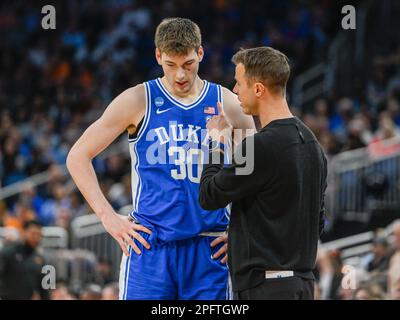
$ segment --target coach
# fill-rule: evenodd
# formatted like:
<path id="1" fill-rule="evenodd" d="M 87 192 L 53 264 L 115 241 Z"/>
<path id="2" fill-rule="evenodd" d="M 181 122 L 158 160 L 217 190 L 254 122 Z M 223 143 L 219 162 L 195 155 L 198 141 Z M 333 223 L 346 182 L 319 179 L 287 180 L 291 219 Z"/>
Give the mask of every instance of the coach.
<path id="1" fill-rule="evenodd" d="M 236 66 L 234 91 L 238 96 L 244 113 L 259 117 L 262 129 L 254 135 L 245 139 L 236 149 L 231 165 L 223 167 L 224 155 L 224 137 L 221 132 L 231 131 L 231 127 L 224 115 L 221 106 L 219 115 L 212 118 L 207 125 L 211 140 L 209 157 L 214 160 L 205 165 L 201 178 L 199 202 L 204 209 L 213 210 L 232 204 L 228 238 L 228 264 L 230 271 L 235 299 L 313 299 L 314 292 L 314 278 L 312 272 L 315 264 L 318 239 L 323 229 L 324 217 L 324 194 L 326 186 L 327 167 L 325 155 L 312 132 L 296 117 L 291 114 L 286 99 L 286 86 L 290 72 L 287 56 L 269 47 L 261 47 L 238 51 L 231 59 Z"/>

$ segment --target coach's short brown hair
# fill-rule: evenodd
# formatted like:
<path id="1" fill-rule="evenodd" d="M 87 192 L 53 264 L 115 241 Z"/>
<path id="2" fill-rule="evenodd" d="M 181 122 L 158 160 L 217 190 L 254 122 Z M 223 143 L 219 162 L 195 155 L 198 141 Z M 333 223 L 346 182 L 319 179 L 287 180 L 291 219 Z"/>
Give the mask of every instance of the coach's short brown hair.
<path id="1" fill-rule="evenodd" d="M 168 18 L 163 20 L 157 27 L 155 35 L 155 45 L 162 53 L 182 55 L 189 53 L 190 49 L 195 49 L 196 53 L 198 51 L 201 45 L 201 34 L 199 26 L 191 20 L 184 18 Z"/>
<path id="2" fill-rule="evenodd" d="M 270 47 L 255 47 L 257 48 L 241 49 L 232 57 L 232 62 L 236 65 L 242 63 L 245 69 L 245 75 L 250 82 L 258 81 L 263 83 L 274 95 L 280 93 L 284 96 L 287 82 L 290 75 L 290 69 L 287 57 L 281 52 Z"/>

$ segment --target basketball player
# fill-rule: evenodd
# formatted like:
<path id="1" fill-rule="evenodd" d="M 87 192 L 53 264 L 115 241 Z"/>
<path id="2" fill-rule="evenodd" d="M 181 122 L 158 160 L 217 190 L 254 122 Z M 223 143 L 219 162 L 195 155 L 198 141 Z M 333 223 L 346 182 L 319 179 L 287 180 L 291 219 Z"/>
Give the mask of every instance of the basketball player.
<path id="1" fill-rule="evenodd" d="M 229 218 L 226 208 L 208 212 L 200 208 L 198 201 L 198 192 L 202 166 L 200 159 L 208 151 L 203 150 L 204 145 L 209 146 L 204 135 L 207 119 L 218 113 L 217 103 L 223 101 L 224 111 L 234 128 L 255 129 L 253 119 L 243 114 L 237 96 L 227 89 L 198 77 L 199 64 L 203 58 L 200 29 L 193 21 L 181 18 L 164 19 L 157 28 L 155 36 L 155 56 L 164 73 L 164 77 L 148 81 L 128 89 L 115 98 L 106 109 L 103 115 L 88 128 L 71 149 L 67 161 L 67 166 L 77 186 L 100 219 L 108 233 L 116 239 L 125 254 L 121 262 L 119 299 L 226 299 L 228 276 L 226 264 L 213 259 L 212 255 L 223 256 L 223 247 L 211 245 L 222 244 L 219 237 L 227 227 Z M 108 146 L 126 129 L 129 135 L 129 146 L 132 162 L 132 186 L 133 210 L 129 217 L 117 214 L 101 192 L 91 160 Z"/>

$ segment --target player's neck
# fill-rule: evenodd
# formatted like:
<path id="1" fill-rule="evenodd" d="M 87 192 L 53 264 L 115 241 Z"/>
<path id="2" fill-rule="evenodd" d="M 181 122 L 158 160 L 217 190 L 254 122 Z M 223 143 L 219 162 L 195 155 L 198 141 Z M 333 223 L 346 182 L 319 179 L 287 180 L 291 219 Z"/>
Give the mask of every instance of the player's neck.
<path id="1" fill-rule="evenodd" d="M 291 118 L 295 116 L 291 113 L 285 98 L 281 98 L 283 99 L 274 100 L 267 103 L 261 104 L 259 108 L 259 117 L 262 129 L 264 127 L 274 120 Z"/>
<path id="2" fill-rule="evenodd" d="M 161 82 L 168 92 L 171 95 L 179 101 L 185 103 L 189 103 L 196 100 L 202 91 L 205 84 L 203 80 L 198 76 L 197 75 L 193 85 L 188 92 L 178 92 L 172 87 L 170 85 L 165 76 L 161 78 Z"/>

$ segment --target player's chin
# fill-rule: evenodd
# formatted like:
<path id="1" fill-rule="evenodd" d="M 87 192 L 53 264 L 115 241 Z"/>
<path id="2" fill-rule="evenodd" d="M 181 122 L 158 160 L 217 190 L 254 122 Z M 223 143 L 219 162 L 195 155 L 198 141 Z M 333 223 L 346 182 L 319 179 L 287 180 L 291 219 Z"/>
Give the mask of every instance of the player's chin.
<path id="1" fill-rule="evenodd" d="M 190 87 L 189 85 L 181 86 L 177 85 L 175 88 L 177 92 L 181 93 L 185 94 L 183 93 L 188 93 L 190 91 Z"/>

